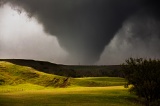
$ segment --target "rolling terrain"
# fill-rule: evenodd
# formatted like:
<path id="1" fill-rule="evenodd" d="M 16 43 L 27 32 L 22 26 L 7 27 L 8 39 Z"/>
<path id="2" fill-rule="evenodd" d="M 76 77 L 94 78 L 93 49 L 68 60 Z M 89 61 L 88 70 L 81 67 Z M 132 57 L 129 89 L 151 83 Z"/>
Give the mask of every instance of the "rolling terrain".
<path id="1" fill-rule="evenodd" d="M 15 64 L 23 66 L 26 66 L 34 68 L 36 70 L 47 73 L 52 74 L 61 75 L 59 76 L 74 77 L 107 77 L 105 76 L 112 77 L 122 77 L 121 69 L 120 65 L 107 65 L 102 66 L 92 65 L 88 66 L 82 65 L 68 65 L 56 64 L 48 62 L 42 61 L 29 60 L 17 59 L 0 59 L 0 61 L 5 61 Z"/>
<path id="2" fill-rule="evenodd" d="M 96 77 L 76 78 L 61 76 L 54 74 L 50 74 L 39 71 L 31 67 L 25 66 L 23 66 L 19 65 L 4 61 L 0 61 L 0 85 L 16 85 L 25 83 L 29 83 L 44 86 L 62 87 L 73 86 L 84 86 L 88 87 L 95 86 L 111 86 L 115 85 L 116 86 L 123 85 L 125 82 L 123 78 L 105 77 Z M 57 66 L 56 64 L 55 69 L 59 68 L 63 69 L 58 65 Z M 51 66 L 54 67 L 54 66 L 55 65 Z M 36 66 L 38 66 L 37 64 Z M 54 73 L 54 70 L 53 71 Z"/>
<path id="3" fill-rule="evenodd" d="M 62 76 L 54 74 L 49 74 L 50 72 L 46 73 L 42 71 L 36 70 L 36 68 L 30 67 L 28 66 L 30 65 L 24 65 L 25 61 L 22 65 L 15 63 L 2 60 L 0 62 L 0 106 L 56 106 L 89 106 L 87 105 L 96 106 L 141 106 L 136 97 L 128 92 L 128 90 L 123 87 L 125 83 L 126 83 L 124 79 L 119 77 L 81 77 L 77 78 L 65 76 Z M 44 64 L 48 64 L 52 65 L 49 67 L 54 67 L 54 65 L 55 65 L 55 69 L 64 69 L 69 66 L 60 65 L 59 65 L 43 62 L 32 64 L 36 61 L 31 61 L 32 65 L 39 66 L 47 66 Z M 78 69 L 82 67 L 78 66 L 70 66 L 69 67 L 73 67 Z M 94 68 L 92 67 L 91 71 Z"/>

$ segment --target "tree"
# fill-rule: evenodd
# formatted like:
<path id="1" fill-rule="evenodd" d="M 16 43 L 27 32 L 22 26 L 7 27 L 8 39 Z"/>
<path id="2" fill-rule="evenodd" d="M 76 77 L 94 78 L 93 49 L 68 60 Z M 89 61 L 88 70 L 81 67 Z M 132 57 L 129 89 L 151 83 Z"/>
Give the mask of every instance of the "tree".
<path id="1" fill-rule="evenodd" d="M 146 106 L 150 106 L 151 104 L 159 99 L 160 99 L 160 60 L 152 59 L 145 59 L 141 58 L 133 59 L 135 58 L 130 58 L 126 60 L 126 62 L 122 65 L 123 73 L 124 71 L 124 76 L 127 81 L 127 85 L 131 84 L 133 85 L 130 90 L 130 91 L 134 92 L 137 96 L 144 98 L 146 101 Z"/>

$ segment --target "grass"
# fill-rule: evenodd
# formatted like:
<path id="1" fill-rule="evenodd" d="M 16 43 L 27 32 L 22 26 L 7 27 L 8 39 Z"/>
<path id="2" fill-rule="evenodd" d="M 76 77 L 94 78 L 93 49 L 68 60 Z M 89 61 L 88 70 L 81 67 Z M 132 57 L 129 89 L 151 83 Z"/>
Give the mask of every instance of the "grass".
<path id="1" fill-rule="evenodd" d="M 72 84 L 77 86 L 81 86 L 94 87 L 99 87 L 114 86 L 120 86 L 125 84 L 125 80 L 123 78 L 115 77 L 85 77 L 83 78 L 74 78 L 74 80 L 72 80 Z"/>
<path id="2" fill-rule="evenodd" d="M 32 84 L 28 83 L 24 84 L 22 84 L 16 85 L 12 86 L 14 85 L 8 85 L 0 86 L 0 93 L 6 93 L 19 92 L 23 91 L 36 90 L 41 90 L 46 88 L 47 87 Z"/>
<path id="3" fill-rule="evenodd" d="M 141 105 L 135 102 L 136 98 L 135 96 L 130 94 L 123 86 L 124 82 L 126 81 L 122 78 L 114 77 L 95 77 L 73 78 L 69 78 L 52 74 L 48 74 L 41 72 L 38 71 L 30 67 L 22 66 L 13 64 L 8 62 L 0 61 L 0 106 L 90 106 L 139 106 Z M 63 85 L 66 84 L 65 86 Z"/>
<path id="4" fill-rule="evenodd" d="M 27 89 L 23 91 L 6 92 L 4 93 L 1 89 L 0 92 L 0 105 L 3 106 L 48 106 L 93 106 L 141 106 L 133 101 L 136 97 L 130 94 L 129 93 L 123 86 L 102 87 L 79 87 L 59 88 L 50 88 L 52 87 L 45 88 L 38 86 L 39 87 L 35 87 L 35 85 L 29 85 L 29 89 Z M 19 88 L 18 86 L 14 86 L 15 88 Z M 21 87 L 24 86 L 22 84 Z M 6 88 L 9 89 L 9 88 L 10 87 Z M 28 85 L 25 85 L 26 86 L 28 86 Z"/>
<path id="5" fill-rule="evenodd" d="M 64 81 L 68 78 L 52 74 L 48 74 L 46 73 L 40 72 L 30 67 L 23 66 L 17 65 L 7 62 L 0 61 L 0 85 L 15 85 L 27 83 L 35 84 L 43 86 L 49 86 L 58 87 L 65 86 L 63 87 L 67 86 L 68 82 L 66 82 Z M 67 85 L 64 85 L 65 84 Z"/>
<path id="6" fill-rule="evenodd" d="M 0 61 L 0 85 L 15 85 L 28 83 L 35 84 L 43 86 L 63 87 L 71 86 L 75 86 L 92 87 L 96 87 L 113 86 L 117 86 L 124 85 L 125 82 L 123 78 L 113 77 L 93 77 L 75 78 L 69 78 L 56 75 L 52 74 L 48 74 L 43 72 L 38 71 L 30 67 L 22 66 L 14 64 L 8 62 Z"/>
<path id="7" fill-rule="evenodd" d="M 66 65 L 56 64 L 45 61 L 30 60 L 22 59 L 0 59 L 0 61 L 5 61 L 15 64 L 23 66 L 26 66 L 31 67 L 39 71 L 51 74 L 54 74 L 62 76 L 78 78 L 76 77 L 100 77 L 104 76 L 115 77 L 122 76 L 121 67 L 120 65 L 112 65 L 104 66 L 100 66 L 94 65 L 96 66 L 92 66 L 86 65 L 88 66 L 78 65 Z"/>

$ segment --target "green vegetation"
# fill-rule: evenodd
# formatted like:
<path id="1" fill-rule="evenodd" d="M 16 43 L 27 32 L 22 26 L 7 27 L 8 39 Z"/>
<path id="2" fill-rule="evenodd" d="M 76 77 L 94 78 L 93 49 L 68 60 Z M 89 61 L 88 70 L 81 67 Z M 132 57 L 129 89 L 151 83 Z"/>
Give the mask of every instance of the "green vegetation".
<path id="1" fill-rule="evenodd" d="M 36 87 L 33 85 L 29 85 L 29 87 L 27 90 L 14 92 L 5 93 L 4 94 L 2 90 L 0 90 L 0 105 L 3 106 L 28 106 L 139 106 L 141 105 L 137 103 L 136 100 L 135 96 L 131 95 L 127 92 L 127 89 L 125 89 L 121 86 L 111 87 L 81 87 L 61 88 L 48 88 L 39 87 L 41 86 Z M 28 86 L 28 84 L 24 85 L 23 84 L 19 86 L 14 86 L 14 89 L 19 89 L 22 87 Z M 6 88 L 9 89 L 10 87 Z"/>
<path id="2" fill-rule="evenodd" d="M 15 85 L 6 85 L 0 86 L 0 93 L 2 94 L 3 93 L 7 93 L 20 92 L 24 91 L 37 90 L 42 90 L 47 89 L 52 87 L 46 87 L 38 85 L 27 83 L 23 84 Z"/>
<path id="3" fill-rule="evenodd" d="M 119 86 L 124 84 L 125 82 L 126 81 L 122 78 L 114 77 L 94 77 L 78 78 L 74 78 L 64 77 L 52 74 L 47 74 L 43 72 L 40 72 L 32 68 L 24 66 L 17 65 L 7 62 L 0 61 L 0 84 L 3 85 L 15 85 L 27 83 L 35 84 L 43 86 L 63 87 L 72 86 L 81 86 L 90 87 L 94 87 L 99 86 L 97 87 L 110 86 Z"/>
<path id="4" fill-rule="evenodd" d="M 71 71 L 75 73 L 75 74 L 71 76 L 76 77 L 100 77 L 104 76 L 107 77 L 105 76 L 112 77 L 121 77 L 122 75 L 122 74 L 120 70 L 121 67 L 118 65 L 101 66 L 95 66 L 97 65 L 93 66 L 82 66 L 73 65 L 69 66 L 64 66 L 67 68 L 73 70 Z"/>
<path id="5" fill-rule="evenodd" d="M 0 84 L 3 85 L 15 85 L 27 83 L 35 84 L 45 86 L 61 87 L 65 87 L 69 85 L 68 78 L 64 77 L 51 74 L 47 74 L 42 72 L 40 72 L 32 68 L 23 66 L 16 65 L 8 62 L 5 62 L 1 61 L 0 64 Z"/>
<path id="6" fill-rule="evenodd" d="M 144 59 L 140 58 L 134 59 L 135 58 L 131 58 L 127 60 L 126 59 L 126 64 L 123 65 L 124 76 L 128 82 L 128 84 L 132 84 L 134 86 L 129 90 L 133 92 L 138 96 L 144 98 L 146 102 L 146 106 L 159 106 L 158 100 L 160 99 L 160 60 Z"/>
<path id="7" fill-rule="evenodd" d="M 87 105 L 96 106 L 100 106 L 98 105 L 107 106 L 140 106 L 140 104 L 135 96 L 130 94 L 123 86 L 125 82 L 124 78 L 114 77 L 89 77 L 77 78 L 65 77 L 52 74 L 48 74 L 43 72 L 41 72 L 30 67 L 17 65 L 15 64 L 3 61 L 0 61 L 0 106 L 55 106 L 89 106 Z"/>
<path id="8" fill-rule="evenodd" d="M 94 87 L 98 87 L 113 86 L 122 86 L 126 83 L 124 79 L 123 78 L 115 77 L 85 77 L 83 78 L 74 78 L 74 80 L 72 80 L 72 84 L 74 85 L 81 86 Z"/>
<path id="9" fill-rule="evenodd" d="M 42 61 L 29 60 L 17 59 L 0 59 L 0 61 L 5 61 L 15 64 L 23 66 L 33 67 L 32 68 L 41 72 L 63 76 L 70 77 L 77 77 L 75 78 L 84 77 L 103 77 L 101 76 L 107 77 L 105 76 L 112 77 L 122 77 L 122 72 L 119 70 L 121 69 L 120 65 L 116 65 L 102 66 L 95 66 L 97 65 L 89 66 L 85 66 L 79 65 L 81 66 L 73 65 L 66 65 L 56 64 L 48 62 Z"/>

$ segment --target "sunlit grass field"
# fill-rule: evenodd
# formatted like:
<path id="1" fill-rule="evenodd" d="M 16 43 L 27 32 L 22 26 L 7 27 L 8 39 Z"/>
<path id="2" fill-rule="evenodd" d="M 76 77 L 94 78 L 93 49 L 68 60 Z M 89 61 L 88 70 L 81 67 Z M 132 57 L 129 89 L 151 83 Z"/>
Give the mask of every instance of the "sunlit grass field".
<path id="1" fill-rule="evenodd" d="M 114 77 L 95 77 L 73 78 L 68 78 L 66 77 L 49 74 L 44 73 L 29 67 L 26 67 L 17 65 L 7 62 L 0 62 L 0 106 L 139 106 L 141 105 L 137 102 L 137 98 L 133 95 L 129 93 L 127 89 L 123 87 L 125 82 L 124 78 Z M 67 85 L 63 86 L 61 86 L 65 84 Z"/>
<path id="2" fill-rule="evenodd" d="M 0 106 L 141 106 L 135 102 L 136 97 L 132 95 L 122 86 L 102 87 L 77 87 L 61 88 L 57 88 L 45 87 L 27 84 L 24 84 L 16 86 L 11 86 L 1 87 L 0 90 Z M 23 87 L 23 91 L 22 89 Z M 8 88 L 8 92 L 7 90 Z"/>
<path id="3" fill-rule="evenodd" d="M 73 85 L 82 86 L 95 87 L 99 87 L 114 86 L 120 86 L 125 84 L 126 83 L 124 79 L 125 78 L 113 77 L 85 77 L 83 78 L 74 78 L 74 80 L 72 82 Z"/>

